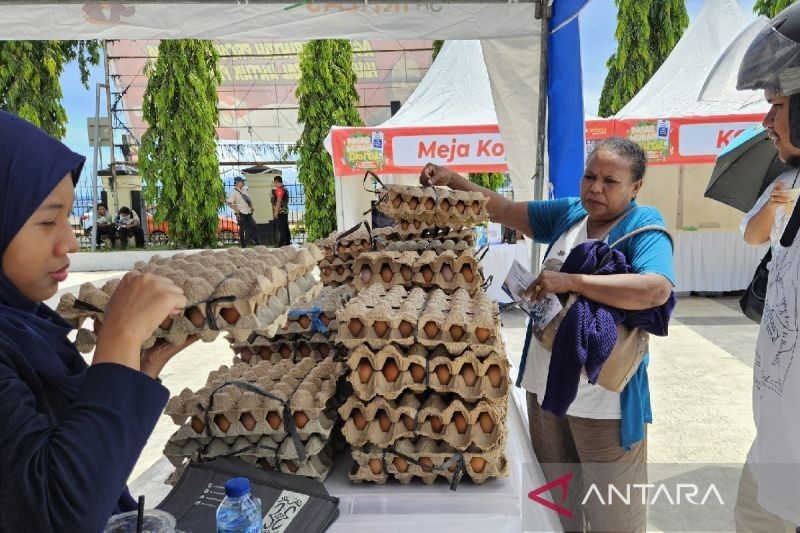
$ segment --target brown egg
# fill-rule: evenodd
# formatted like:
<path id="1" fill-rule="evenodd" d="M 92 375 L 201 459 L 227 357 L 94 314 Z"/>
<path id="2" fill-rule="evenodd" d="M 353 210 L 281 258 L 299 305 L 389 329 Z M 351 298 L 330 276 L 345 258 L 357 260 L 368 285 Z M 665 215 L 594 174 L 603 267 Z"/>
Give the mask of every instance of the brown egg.
<path id="1" fill-rule="evenodd" d="M 301 357 L 303 358 L 310 357 L 312 352 L 311 346 L 306 343 L 302 343 L 298 345 L 298 351 Z"/>
<path id="2" fill-rule="evenodd" d="M 174 320 L 170 317 L 168 317 L 163 320 L 159 326 L 159 328 L 165 331 L 169 330 Z"/>
<path id="3" fill-rule="evenodd" d="M 332 271 L 333 270 L 329 267 L 325 267 L 322 272 L 323 276 L 328 277 L 331 275 Z"/>
<path id="4" fill-rule="evenodd" d="M 474 368 L 471 364 L 467 363 L 468 364 L 463 365 L 460 371 L 460 374 L 463 378 L 466 386 L 470 387 L 474 386 L 477 381 L 477 376 L 476 372 Z"/>
<path id="5" fill-rule="evenodd" d="M 424 472 L 429 472 L 433 470 L 434 464 L 431 458 L 427 457 L 419 457 L 418 461 Z"/>
<path id="6" fill-rule="evenodd" d="M 481 343 L 485 343 L 489 339 L 491 335 L 491 331 L 486 328 L 479 327 L 475 329 L 475 333 L 477 340 Z"/>
<path id="7" fill-rule="evenodd" d="M 374 331 L 379 338 L 383 339 L 389 329 L 389 324 L 385 321 L 375 321 L 372 326 Z"/>
<path id="8" fill-rule="evenodd" d="M 400 457 L 395 457 L 392 462 L 397 471 L 401 473 L 405 473 L 408 469 L 408 462 Z"/>
<path id="9" fill-rule="evenodd" d="M 228 324 L 233 325 L 237 323 L 240 317 L 239 311 L 232 307 L 228 308 L 223 308 L 220 312 L 221 317 L 225 320 Z"/>
<path id="10" fill-rule="evenodd" d="M 298 467 L 294 462 L 286 460 L 282 461 L 282 463 L 291 473 L 293 473 L 297 472 L 298 468 Z"/>
<path id="11" fill-rule="evenodd" d="M 301 328 L 306 329 L 310 326 L 311 320 L 307 315 L 302 315 L 298 320 L 298 322 Z"/>
<path id="12" fill-rule="evenodd" d="M 414 226 L 418 231 L 421 227 L 422 223 L 420 220 L 415 220 L 413 223 Z"/>
<path id="13" fill-rule="evenodd" d="M 480 457 L 475 456 L 470 461 L 470 465 L 474 473 L 482 473 L 485 468 L 486 464 L 486 460 Z"/>
<path id="14" fill-rule="evenodd" d="M 393 383 L 397 380 L 400 372 L 400 370 L 396 362 L 392 359 L 388 359 L 384 364 L 382 372 L 387 382 Z"/>
<path id="15" fill-rule="evenodd" d="M 454 424 L 456 429 L 459 434 L 465 434 L 467 430 L 468 426 L 467 420 L 461 412 L 454 412 L 451 422 Z"/>
<path id="16" fill-rule="evenodd" d="M 206 324 L 206 319 L 204 315 L 198 307 L 193 307 L 188 310 L 186 315 L 192 324 L 197 328 L 201 328 Z"/>
<path id="17" fill-rule="evenodd" d="M 387 432 L 391 429 L 392 423 L 387 414 L 381 409 L 377 418 L 379 423 L 380 428 L 382 432 Z"/>
<path id="18" fill-rule="evenodd" d="M 475 215 L 479 215 L 481 211 L 481 207 L 479 202 L 476 201 L 472 203 L 471 208 L 472 210 Z"/>
<path id="19" fill-rule="evenodd" d="M 411 374 L 412 378 L 415 383 L 423 383 L 425 376 L 425 369 L 420 364 L 412 363 L 409 367 L 409 373 Z"/>
<path id="20" fill-rule="evenodd" d="M 256 420 L 252 414 L 248 412 L 241 414 L 240 421 L 247 431 L 252 431 L 256 424 Z"/>
<path id="21" fill-rule="evenodd" d="M 265 470 L 270 471 L 274 470 L 274 468 L 269 462 L 266 458 L 262 458 L 257 461 L 257 463 L 261 469 Z"/>
<path id="22" fill-rule="evenodd" d="M 248 363 L 251 361 L 253 353 L 250 349 L 251 348 L 244 347 L 239 354 L 241 359 L 245 362 Z"/>
<path id="23" fill-rule="evenodd" d="M 369 460 L 368 465 L 373 474 L 380 474 L 383 470 L 383 465 L 381 460 L 377 458 L 373 458 Z"/>
<path id="24" fill-rule="evenodd" d="M 490 365 L 486 372 L 486 376 L 487 376 L 492 386 L 496 388 L 501 386 L 502 380 L 502 373 L 498 365 Z"/>
<path id="25" fill-rule="evenodd" d="M 399 323 L 398 329 L 400 334 L 404 339 L 410 337 L 413 333 L 413 325 L 409 322 L 404 320 Z"/>
<path id="26" fill-rule="evenodd" d="M 434 433 L 440 433 L 444 426 L 442 421 L 440 417 L 436 416 L 430 416 L 429 419 L 431 427 Z"/>
<path id="27" fill-rule="evenodd" d="M 453 463 L 448 467 L 448 471 L 452 472 L 456 472 L 455 471 L 457 467 L 457 463 Z"/>
<path id="28" fill-rule="evenodd" d="M 262 347 L 259 353 L 262 360 L 269 360 L 271 357 L 273 352 L 272 352 L 271 348 L 265 346 L 263 347 Z"/>
<path id="29" fill-rule="evenodd" d="M 327 357 L 330 351 L 330 345 L 328 344 L 318 344 L 317 349 L 323 358 Z"/>
<path id="30" fill-rule="evenodd" d="M 482 412 L 478 418 L 478 422 L 483 432 L 489 434 L 494 430 L 495 424 L 488 412 Z"/>
<path id="31" fill-rule="evenodd" d="M 408 201 L 409 210 L 415 211 L 419 204 L 419 200 L 417 198 L 413 197 Z"/>
<path id="32" fill-rule="evenodd" d="M 460 214 L 463 214 L 466 208 L 466 206 L 464 202 L 462 201 L 458 201 L 456 205 L 457 212 Z"/>
<path id="33" fill-rule="evenodd" d="M 401 418 L 403 422 L 406 429 L 406 430 L 410 431 L 414 431 L 415 421 L 409 415 L 405 414 L 403 414 Z"/>
<path id="34" fill-rule="evenodd" d="M 403 265 L 400 270 L 400 273 L 402 277 L 405 282 L 409 282 L 411 280 L 412 276 L 413 273 L 411 268 L 407 265 Z"/>
<path id="35" fill-rule="evenodd" d="M 409 227 L 409 222 L 404 220 L 401 223 L 401 227 L 403 230 L 407 230 Z"/>
<path id="36" fill-rule="evenodd" d="M 282 424 L 282 418 L 277 412 L 271 411 L 267 413 L 266 419 L 269 425 L 273 430 L 277 430 Z"/>
<path id="37" fill-rule="evenodd" d="M 437 324 L 432 321 L 428 321 L 425 325 L 423 329 L 428 339 L 435 339 L 440 330 Z"/>
<path id="38" fill-rule="evenodd" d="M 279 350 L 280 355 L 282 359 L 287 359 L 291 358 L 293 352 L 292 347 L 288 344 L 282 344 Z"/>
<path id="39" fill-rule="evenodd" d="M 426 283 L 430 283 L 433 279 L 434 275 L 434 273 L 432 269 L 429 265 L 424 265 L 420 270 L 421 275 L 422 274 L 423 278 Z"/>
<path id="40" fill-rule="evenodd" d="M 453 341 L 458 342 L 464 337 L 465 331 L 459 324 L 454 324 L 449 328 L 449 332 Z"/>
<path id="41" fill-rule="evenodd" d="M 427 198 L 424 205 L 426 210 L 430 211 L 431 210 L 435 207 L 435 203 L 433 199 L 429 197 L 430 198 Z"/>
<path id="42" fill-rule="evenodd" d="M 361 280 L 364 284 L 369 284 L 371 281 L 372 277 L 372 273 L 371 269 L 367 266 L 364 266 L 361 270 L 359 276 Z"/>
<path id="43" fill-rule="evenodd" d="M 384 264 L 381 269 L 380 272 L 381 277 L 384 282 L 387 283 L 391 282 L 394 276 L 394 274 L 391 268 L 388 264 Z"/>
<path id="44" fill-rule="evenodd" d="M 402 202 L 402 198 L 398 195 L 397 197 L 396 195 L 392 201 L 392 206 L 395 208 L 399 208 Z"/>
<path id="45" fill-rule="evenodd" d="M 373 371 L 371 364 L 368 359 L 362 358 L 358 365 L 357 370 L 359 377 L 360 382 L 363 384 L 369 381 Z"/>
<path id="46" fill-rule="evenodd" d="M 357 430 L 363 430 L 365 427 L 367 422 L 365 417 L 361 411 L 356 409 L 351 412 L 351 418 Z"/>
<path id="47" fill-rule="evenodd" d="M 231 425 L 227 418 L 223 414 L 219 414 L 214 417 L 214 422 L 223 434 L 227 432 Z"/>
<path id="48" fill-rule="evenodd" d="M 342 275 L 344 274 L 345 268 L 343 265 L 339 265 L 336 270 L 337 274 Z"/>
<path id="49" fill-rule="evenodd" d="M 449 384 L 451 376 L 451 374 L 447 366 L 443 364 L 436 366 L 435 371 L 438 379 L 441 385 L 445 386 Z"/>
<path id="50" fill-rule="evenodd" d="M 464 264 L 460 271 L 466 283 L 472 283 L 475 277 L 471 267 L 469 264 Z"/>
<path id="51" fill-rule="evenodd" d="M 303 411 L 298 411 L 294 413 L 293 418 L 295 426 L 299 429 L 303 429 L 310 419 Z"/>
<path id="52" fill-rule="evenodd" d="M 191 428 L 198 434 L 203 432 L 205 428 L 205 426 L 204 422 L 197 417 L 196 416 L 191 418 Z"/>
<path id="53" fill-rule="evenodd" d="M 363 330 L 364 325 L 363 325 L 362 321 L 356 318 L 351 318 L 348 323 L 348 328 L 352 336 L 355 338 L 359 337 Z"/>
<path id="54" fill-rule="evenodd" d="M 441 269 L 440 272 L 444 281 L 448 283 L 454 280 L 455 274 L 452 267 L 448 264 L 444 264 Z"/>
<path id="55" fill-rule="evenodd" d="M 330 325 L 331 320 L 332 319 L 326 315 L 328 314 L 322 313 L 319 316 L 320 321 L 326 326 Z"/>

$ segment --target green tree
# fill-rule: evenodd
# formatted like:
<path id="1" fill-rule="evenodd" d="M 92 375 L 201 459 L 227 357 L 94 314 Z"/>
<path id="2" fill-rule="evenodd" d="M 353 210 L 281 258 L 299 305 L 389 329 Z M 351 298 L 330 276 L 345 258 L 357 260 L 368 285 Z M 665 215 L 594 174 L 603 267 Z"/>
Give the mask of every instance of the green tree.
<path id="1" fill-rule="evenodd" d="M 758 15 L 763 15 L 769 18 L 773 18 L 781 11 L 793 3 L 794 3 L 794 0 L 756 0 L 756 1 L 753 7 L 753 12 Z"/>
<path id="2" fill-rule="evenodd" d="M 170 238 L 176 244 L 194 248 L 213 247 L 217 242 L 218 211 L 223 202 L 224 192 L 216 150 L 216 128 L 219 116 L 217 90 L 221 77 L 218 67 L 219 55 L 210 40 L 162 40 L 159 45 L 157 59 L 145 68 L 148 81 L 143 100 L 143 117 L 149 128 L 142 137 L 139 155 L 139 168 L 146 185 L 145 193 L 148 203 L 157 203 L 155 218 L 157 222 L 165 221 L 169 224 Z"/>
<path id="3" fill-rule="evenodd" d="M 441 50 L 442 47 L 444 43 L 444 40 L 434 40 L 432 44 L 432 56 L 433 60 L 435 60 Z"/>
<path id="4" fill-rule="evenodd" d="M 677 43 L 688 25 L 689 21 L 684 0 L 615 0 L 618 8 L 617 25 L 615 36 L 618 45 L 608 62 L 609 72 L 600 97 L 602 104 L 599 110 L 600 116 L 608 116 L 617 112 L 634 97 L 661 65 Z"/>
<path id="5" fill-rule="evenodd" d="M 66 64 L 74 60 L 78 60 L 82 84 L 88 89 L 89 65 L 99 65 L 101 45 L 99 41 L 0 41 L 0 108 L 16 114 L 38 126 L 51 135 L 60 139 L 66 135 L 67 116 L 62 103 L 62 93 L 60 78 Z"/>
<path id="6" fill-rule="evenodd" d="M 468 177 L 470 181 L 493 191 L 497 191 L 505 182 L 505 174 L 497 172 L 493 173 L 484 172 L 482 173 L 469 173 Z"/>
<path id="7" fill-rule="evenodd" d="M 295 149 L 299 157 L 297 164 L 299 181 L 304 185 L 305 197 L 305 211 L 304 220 L 308 239 L 312 241 L 327 236 L 336 228 L 336 206 L 333 168 L 331 159 L 322 144 L 332 125 L 345 126 L 359 126 L 364 125 L 356 107 L 360 99 L 355 88 L 356 78 L 352 63 L 352 46 L 348 40 L 312 40 L 305 44 L 299 55 L 299 64 L 301 75 L 296 92 L 298 103 L 298 123 L 304 127 Z"/>

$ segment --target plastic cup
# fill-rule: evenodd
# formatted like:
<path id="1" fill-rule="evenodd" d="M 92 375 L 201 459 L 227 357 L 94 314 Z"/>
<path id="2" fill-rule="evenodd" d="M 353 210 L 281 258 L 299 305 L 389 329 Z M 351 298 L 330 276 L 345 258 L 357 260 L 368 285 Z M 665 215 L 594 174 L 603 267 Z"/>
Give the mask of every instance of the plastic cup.
<path id="1" fill-rule="evenodd" d="M 789 196 L 791 200 L 791 204 L 785 204 L 784 208 L 788 212 L 786 213 L 791 213 L 800 196 L 800 188 L 792 188 L 794 189 L 789 189 L 785 191 Z"/>
<path id="2" fill-rule="evenodd" d="M 174 533 L 176 525 L 176 520 L 170 513 L 157 509 L 148 509 L 144 511 L 143 533 Z M 104 529 L 104 533 L 135 533 L 137 529 L 138 510 L 124 513 L 112 516 Z"/>

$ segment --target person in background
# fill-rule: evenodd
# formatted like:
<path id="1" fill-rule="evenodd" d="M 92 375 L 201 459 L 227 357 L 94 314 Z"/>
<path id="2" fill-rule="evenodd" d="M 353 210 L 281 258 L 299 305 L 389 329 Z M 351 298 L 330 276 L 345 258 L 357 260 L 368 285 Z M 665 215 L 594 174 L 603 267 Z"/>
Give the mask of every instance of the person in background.
<path id="1" fill-rule="evenodd" d="M 98 203 L 96 211 L 97 215 L 95 223 L 97 227 L 96 236 L 96 243 L 99 247 L 102 241 L 102 237 L 105 235 L 109 237 L 111 247 L 114 249 L 116 237 L 116 227 L 110 220 L 108 216 L 107 207 L 102 203 Z M 88 230 L 91 236 L 91 226 Z"/>
<path id="2" fill-rule="evenodd" d="M 122 206 L 119 211 L 116 222 L 118 234 L 120 239 L 122 248 L 126 250 L 129 238 L 132 234 L 135 239 L 136 248 L 144 248 L 144 233 L 138 215 L 128 207 Z"/>
<path id="3" fill-rule="evenodd" d="M 760 199 L 762 206 L 745 225 L 745 241 L 752 243 L 771 242 L 773 246 L 761 323 L 755 351 L 752 397 L 756 436 L 747 456 L 741 477 L 735 510 L 736 530 L 743 532 L 793 532 L 800 523 L 800 315 L 800 239 L 792 220 L 798 214 L 796 205 L 790 215 L 784 207 L 790 202 L 784 191 L 795 186 L 792 173 L 780 177 L 782 188 L 777 185 Z M 755 38 L 744 55 L 738 73 L 737 90 L 763 90 L 765 98 L 771 107 L 763 122 L 781 160 L 794 167 L 800 167 L 800 79 L 797 75 L 800 65 L 800 4 L 794 3 L 779 13 Z"/>
<path id="4" fill-rule="evenodd" d="M 610 243 L 635 230 L 647 226 L 667 227 L 661 215 L 654 207 L 637 205 L 635 199 L 642 185 L 646 167 L 646 156 L 641 147 L 628 139 L 612 138 L 598 143 L 588 158 L 580 184 L 580 197 L 528 202 L 511 200 L 477 185 L 447 168 L 428 163 L 421 172 L 421 185 L 447 186 L 453 189 L 480 192 L 488 198 L 487 209 L 491 220 L 521 231 L 536 242 L 548 245 L 540 273 L 525 295 L 536 301 L 549 294 L 578 293 L 596 305 L 632 312 L 650 310 L 673 302 L 674 277 L 670 236 L 660 230 L 647 231 L 625 241 L 616 248 L 624 254 L 631 271 L 625 274 L 592 275 L 561 272 L 561 267 L 572 251 L 593 240 L 605 240 Z M 548 383 L 552 359 L 558 362 L 566 357 L 554 342 L 552 352 L 536 339 L 529 323 L 517 384 L 526 390 L 530 437 L 535 454 L 548 481 L 553 482 L 568 474 L 575 475 L 579 489 L 571 489 L 565 506 L 575 511 L 571 517 L 560 515 L 564 531 L 644 531 L 646 527 L 646 506 L 615 501 L 604 506 L 591 501 L 582 509 L 582 493 L 593 483 L 606 495 L 608 485 L 647 484 L 647 424 L 652 422 L 647 355 L 620 394 L 590 383 L 584 374 L 578 379 L 577 392 L 563 417 L 544 407 L 552 388 Z M 581 331 L 579 336 L 588 336 L 591 331 Z"/>
<path id="5" fill-rule="evenodd" d="M 274 176 L 274 186 L 271 201 L 273 209 L 273 217 L 276 221 L 277 239 L 277 246 L 285 246 L 291 244 L 291 235 L 288 220 L 288 193 L 283 183 L 281 176 Z"/>
<path id="6" fill-rule="evenodd" d="M 248 239 L 258 246 L 257 226 L 253 217 L 254 209 L 251 198 L 245 193 L 244 189 L 245 179 L 241 176 L 234 177 L 234 188 L 228 196 L 226 202 L 235 213 L 238 222 L 241 247 L 246 248 Z"/>
<path id="7" fill-rule="evenodd" d="M 78 243 L 69 222 L 75 187 L 86 159 L 23 119 L 0 110 L 0 191 L 0 253 L 3 259 L 0 274 L 0 417 L 0 528 L 4 531 L 102 531 L 112 514 L 136 509 L 136 503 L 126 488 L 127 481 L 171 394 L 156 380 L 164 365 L 194 339 L 178 347 L 160 343 L 142 352 L 142 346 L 167 316 L 179 316 L 187 302 L 182 290 L 168 279 L 153 275 L 132 272 L 125 275 L 106 306 L 90 366 L 68 338 L 72 327 L 42 301 L 52 298 L 68 275 L 70 253 L 78 251 Z"/>

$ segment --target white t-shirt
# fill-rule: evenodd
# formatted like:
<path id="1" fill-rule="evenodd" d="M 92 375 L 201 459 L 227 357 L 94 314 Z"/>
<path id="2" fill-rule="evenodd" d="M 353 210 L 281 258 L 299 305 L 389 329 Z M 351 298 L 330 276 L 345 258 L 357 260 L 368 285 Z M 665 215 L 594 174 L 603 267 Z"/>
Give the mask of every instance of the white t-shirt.
<path id="1" fill-rule="evenodd" d="M 566 413 L 571 416 L 598 419 L 621 419 L 620 394 L 608 390 L 598 385 L 590 384 L 586 375 L 582 371 L 576 397 Z M 532 338 L 529 346 L 521 385 L 525 390 L 536 394 L 540 405 L 544 398 L 550 361 L 552 356 L 551 351 L 542 346 L 536 339 Z M 573 248 L 589 240 L 587 232 L 587 216 L 565 232 L 552 246 L 543 263 L 543 269 L 558 271 Z"/>
<path id="2" fill-rule="evenodd" d="M 798 178 L 799 169 L 791 169 L 779 175 L 765 190 L 751 209 L 745 216 L 740 226 L 741 233 L 744 235 L 747 225 L 752 218 L 760 212 L 760 211 L 769 200 L 772 192 L 776 183 L 780 182 L 783 186 L 784 191 L 797 187 L 800 182 Z M 791 214 L 783 209 L 777 209 L 769 237 L 771 245 L 774 247 L 780 239 L 786 224 Z"/>
<path id="3" fill-rule="evenodd" d="M 800 303 L 800 234 L 790 248 L 784 248 L 778 241 L 774 247 L 763 316 L 757 342 L 754 366 L 753 411 L 757 434 L 748 457 L 748 463 L 758 482 L 758 502 L 767 510 L 795 524 L 800 524 L 800 329 L 798 307 Z"/>

